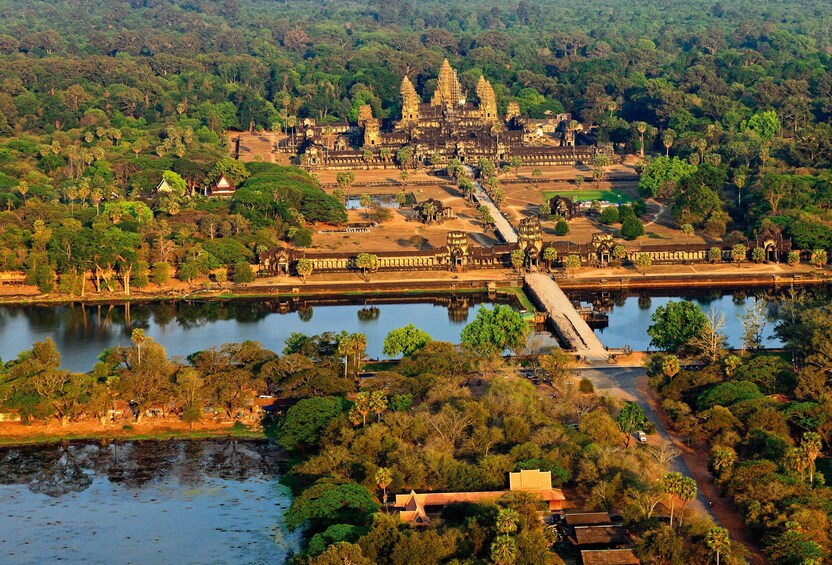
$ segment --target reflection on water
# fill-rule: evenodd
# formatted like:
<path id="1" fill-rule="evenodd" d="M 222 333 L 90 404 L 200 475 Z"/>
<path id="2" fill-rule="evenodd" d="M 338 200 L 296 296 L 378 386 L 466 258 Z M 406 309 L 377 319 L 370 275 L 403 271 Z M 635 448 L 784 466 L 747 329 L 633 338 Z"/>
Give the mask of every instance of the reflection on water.
<path id="1" fill-rule="evenodd" d="M 129 442 L 118 444 L 85 443 L 0 449 L 0 503 L 3 527 L 0 533 L 0 563 L 31 563 L 58 560 L 92 563 L 132 562 L 189 563 L 240 563 L 281 562 L 283 557 L 297 548 L 298 535 L 286 533 L 281 516 L 290 503 L 288 490 L 277 482 L 279 460 L 275 449 L 266 442 L 227 440 L 199 441 Z"/>
<path id="2" fill-rule="evenodd" d="M 10 360 L 36 342 L 51 336 L 62 355 L 63 365 L 72 370 L 91 370 L 100 352 L 111 346 L 131 346 L 130 336 L 133 328 L 143 328 L 147 334 L 165 347 L 170 355 L 186 356 L 214 345 L 249 340 L 259 341 L 264 347 L 280 352 L 291 332 L 317 334 L 327 331 L 361 332 L 367 336 L 369 358 L 380 358 L 384 338 L 389 331 L 412 322 L 437 340 L 457 342 L 462 328 L 482 306 L 494 304 L 486 295 L 466 295 L 411 300 L 405 297 L 365 300 L 253 300 L 190 302 L 161 302 L 127 305 L 121 304 L 41 306 L 0 306 L 0 358 Z"/>
<path id="3" fill-rule="evenodd" d="M 604 345 L 611 348 L 618 348 L 629 346 L 635 350 L 649 350 L 650 338 L 646 332 L 652 322 L 651 318 L 659 306 L 665 305 L 670 301 L 689 300 L 700 306 L 707 314 L 712 310 L 725 314 L 725 325 L 723 332 L 727 335 L 729 347 L 740 347 L 743 331 L 741 318 L 756 300 L 763 300 L 767 305 L 766 312 L 767 322 L 763 332 L 763 344 L 767 347 L 779 347 L 783 345 L 773 334 L 776 323 L 775 304 L 785 291 L 777 291 L 773 289 L 763 289 L 755 291 L 731 291 L 716 289 L 715 290 L 694 292 L 674 292 L 673 296 L 653 294 L 634 295 L 621 292 L 569 293 L 574 300 L 591 304 L 596 308 L 608 313 L 609 323 L 607 327 L 594 330 Z M 812 290 L 825 296 L 826 289 L 817 288 Z"/>

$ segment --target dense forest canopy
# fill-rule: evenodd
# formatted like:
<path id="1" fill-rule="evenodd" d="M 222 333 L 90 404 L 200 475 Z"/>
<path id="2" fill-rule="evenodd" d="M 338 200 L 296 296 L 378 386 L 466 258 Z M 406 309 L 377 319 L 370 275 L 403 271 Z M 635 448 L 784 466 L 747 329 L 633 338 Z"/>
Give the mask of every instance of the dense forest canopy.
<path id="1" fill-rule="evenodd" d="M 288 204 L 264 202 L 273 186 L 289 173 L 274 174 L 227 160 L 228 130 L 290 129 L 307 117 L 323 123 L 355 122 L 360 105 L 370 104 L 376 117 L 398 117 L 401 77 L 410 76 L 424 100 L 435 87 L 437 70 L 445 57 L 459 70 L 459 82 L 471 93 L 481 75 L 493 83 L 500 112 L 516 101 L 523 115 L 535 118 L 566 110 L 582 123 L 596 125 L 591 139 L 644 155 L 641 195 L 667 199 L 677 225 L 739 242 L 761 230 L 782 232 L 804 256 L 832 247 L 832 138 L 831 5 L 823 2 L 589 2 L 407 2 L 403 1 L 41 2 L 34 0 L 0 7 L 0 216 L 0 270 L 26 270 L 30 280 L 48 291 L 55 272 L 63 275 L 75 256 L 71 242 L 76 233 L 95 243 L 101 234 L 115 234 L 120 247 L 98 266 L 104 280 L 112 272 L 145 276 L 156 262 L 162 271 L 188 264 L 183 280 L 256 259 L 260 252 L 285 242 L 304 247 L 312 241 L 311 223 L 344 221 L 344 209 L 316 189 L 314 179 L 306 179 L 302 206 L 294 188 Z M 237 187 L 251 174 L 257 177 L 233 203 L 182 198 L 185 192 L 198 191 L 224 173 Z M 138 200 L 154 214 L 123 222 L 123 206 L 113 200 Z M 177 190 L 162 198 L 153 191 L 163 177 Z M 65 290 L 78 289 L 68 278 Z"/>

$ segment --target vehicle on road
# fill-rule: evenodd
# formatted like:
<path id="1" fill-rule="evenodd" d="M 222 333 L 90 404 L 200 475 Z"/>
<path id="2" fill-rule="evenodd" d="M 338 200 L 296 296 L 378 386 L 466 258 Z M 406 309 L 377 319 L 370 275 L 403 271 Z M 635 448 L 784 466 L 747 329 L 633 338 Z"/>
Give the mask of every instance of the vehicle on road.
<path id="1" fill-rule="evenodd" d="M 636 437 L 638 441 L 642 443 L 646 443 L 647 441 L 647 437 L 644 431 L 640 430 L 636 432 Z"/>

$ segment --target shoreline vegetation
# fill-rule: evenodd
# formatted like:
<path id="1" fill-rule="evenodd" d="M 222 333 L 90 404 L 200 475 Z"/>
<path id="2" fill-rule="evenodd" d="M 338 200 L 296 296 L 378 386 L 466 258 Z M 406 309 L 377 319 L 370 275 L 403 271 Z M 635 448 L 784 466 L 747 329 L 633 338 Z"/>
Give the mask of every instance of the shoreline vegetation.
<path id="1" fill-rule="evenodd" d="M 235 427 L 233 422 L 213 424 L 202 424 L 191 431 L 186 423 L 170 420 L 165 422 L 157 423 L 114 425 L 95 425 L 91 426 L 89 422 L 71 423 L 64 427 L 59 424 L 35 425 L 26 425 L 14 422 L 0 422 L 0 449 L 20 446 L 46 444 L 56 444 L 66 441 L 136 441 L 195 440 L 230 437 L 245 439 L 269 439 L 260 426 Z"/>
<path id="2" fill-rule="evenodd" d="M 246 300 L 270 298 L 303 298 L 313 296 L 346 297 L 365 296 L 455 294 L 483 292 L 488 290 L 488 285 L 496 285 L 496 292 L 515 296 L 527 309 L 530 305 L 522 289 L 522 276 L 513 271 L 502 270 L 468 271 L 463 278 L 452 278 L 450 273 L 420 273 L 416 279 L 399 280 L 413 273 L 389 272 L 377 275 L 373 285 L 359 281 L 353 273 L 331 275 L 326 278 L 301 280 L 283 278 L 257 281 L 244 287 L 226 288 L 161 288 L 157 291 L 135 290 L 129 297 L 120 292 L 92 293 L 82 296 L 70 296 L 58 294 L 35 294 L 35 287 L 25 286 L 32 294 L 12 294 L 13 287 L 0 285 L 0 305 L 53 304 L 114 304 L 193 300 Z M 829 283 L 830 277 L 826 271 L 806 267 L 800 268 L 772 265 L 737 267 L 700 264 L 694 265 L 666 265 L 667 272 L 659 266 L 652 268 L 655 272 L 645 275 L 626 268 L 589 269 L 577 276 L 564 276 L 558 271 L 553 272 L 559 285 L 566 290 L 602 290 L 616 287 L 646 289 L 676 289 L 694 286 L 809 286 Z"/>

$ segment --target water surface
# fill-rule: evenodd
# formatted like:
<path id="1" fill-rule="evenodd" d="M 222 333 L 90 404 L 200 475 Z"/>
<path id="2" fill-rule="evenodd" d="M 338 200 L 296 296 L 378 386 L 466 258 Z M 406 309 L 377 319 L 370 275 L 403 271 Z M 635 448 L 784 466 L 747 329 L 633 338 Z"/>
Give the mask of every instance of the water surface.
<path id="1" fill-rule="evenodd" d="M 127 442 L 116 445 L 93 443 L 47 446 L 31 446 L 0 449 L 0 563 L 188 563 L 231 564 L 281 562 L 288 553 L 297 551 L 300 534 L 287 532 L 281 518 L 291 502 L 288 489 L 279 483 L 275 448 L 266 442 L 228 440 L 198 441 Z"/>
<path id="2" fill-rule="evenodd" d="M 128 306 L 122 305 L 0 306 L 0 359 L 10 360 L 37 341 L 52 337 L 61 353 L 63 366 L 74 371 L 90 371 L 102 350 L 115 346 L 132 346 L 130 338 L 133 328 L 143 328 L 146 334 L 164 346 L 169 355 L 184 356 L 229 342 L 257 341 L 267 348 L 280 353 L 288 337 L 294 332 L 312 335 L 330 331 L 360 332 L 366 334 L 368 358 L 381 358 L 384 338 L 392 330 L 412 323 L 439 341 L 458 342 L 462 328 L 473 319 L 480 308 L 495 304 L 484 295 L 455 297 L 427 298 L 416 301 L 399 298 L 372 301 L 360 300 L 355 302 L 332 300 L 326 303 L 301 301 L 251 300 L 203 302 L 161 302 Z"/>

